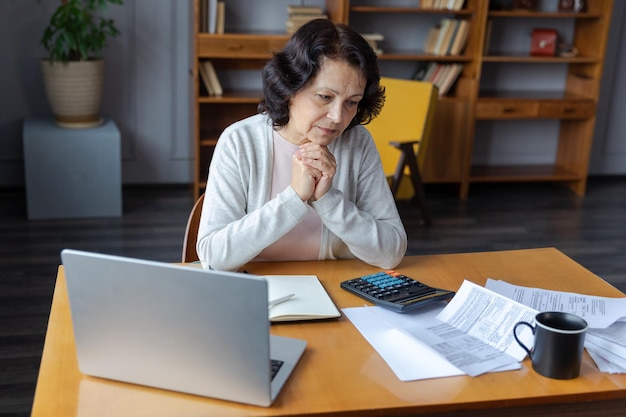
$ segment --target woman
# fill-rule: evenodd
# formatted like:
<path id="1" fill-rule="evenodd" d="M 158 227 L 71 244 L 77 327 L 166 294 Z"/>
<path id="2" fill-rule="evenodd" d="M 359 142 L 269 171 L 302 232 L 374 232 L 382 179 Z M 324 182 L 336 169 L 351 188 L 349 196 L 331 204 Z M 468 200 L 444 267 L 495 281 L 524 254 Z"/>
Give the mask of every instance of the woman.
<path id="1" fill-rule="evenodd" d="M 384 90 L 379 84 L 380 76 L 375 53 L 363 38 L 349 27 L 323 19 L 308 22 L 295 33 L 281 52 L 275 54 L 263 71 L 264 96 L 258 114 L 231 125 L 220 136 L 211 162 L 198 236 L 197 251 L 204 268 L 234 271 L 249 261 L 278 261 L 359 258 L 365 262 L 385 269 L 396 267 L 406 252 L 407 238 L 372 138 L 361 124 L 367 123 L 379 113 L 384 102 Z"/>

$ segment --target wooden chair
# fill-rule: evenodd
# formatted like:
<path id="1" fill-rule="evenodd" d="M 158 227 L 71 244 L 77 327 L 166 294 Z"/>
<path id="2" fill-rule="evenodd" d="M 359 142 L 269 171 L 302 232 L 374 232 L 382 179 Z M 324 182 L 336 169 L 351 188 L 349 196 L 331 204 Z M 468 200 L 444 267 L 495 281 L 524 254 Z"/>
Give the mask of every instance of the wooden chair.
<path id="1" fill-rule="evenodd" d="M 198 232 L 204 197 L 202 193 L 194 205 L 189 215 L 184 236 L 182 251 L 182 262 L 187 263 L 197 261 L 199 260 L 196 249 L 196 245 L 198 234 Z"/>
<path id="2" fill-rule="evenodd" d="M 373 137 L 382 160 L 383 169 L 389 180 L 394 197 L 400 199 L 413 198 L 421 210 L 425 226 L 430 226 L 432 222 L 425 198 L 420 170 L 424 163 L 438 98 L 438 89 L 432 83 L 381 77 L 381 83 L 386 89 L 386 100 L 382 111 L 373 121 L 364 126 L 369 130 Z M 406 177 L 410 178 L 410 183 L 401 181 Z"/>

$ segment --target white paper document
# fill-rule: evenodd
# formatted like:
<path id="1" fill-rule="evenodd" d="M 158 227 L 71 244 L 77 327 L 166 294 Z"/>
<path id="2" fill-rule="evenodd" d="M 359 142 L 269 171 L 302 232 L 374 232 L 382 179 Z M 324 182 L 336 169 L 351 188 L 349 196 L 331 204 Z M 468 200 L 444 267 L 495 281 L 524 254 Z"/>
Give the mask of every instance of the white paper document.
<path id="1" fill-rule="evenodd" d="M 377 307 L 344 308 L 344 313 L 384 359 L 402 381 L 467 374 L 473 376 L 487 372 L 519 369 L 519 362 L 526 354 L 513 339 L 513 326 L 520 320 L 532 322 L 536 311 L 466 280 L 449 303 L 438 303 L 413 312 L 401 314 Z M 525 326 L 518 336 L 528 345 L 532 344 L 532 332 Z"/>
<path id="2" fill-rule="evenodd" d="M 591 328 L 605 328 L 622 318 L 626 318 L 626 298 L 614 298 L 594 296 L 567 292 L 554 291 L 537 288 L 525 287 L 513 285 L 501 280 L 488 279 L 485 287 L 497 293 L 540 311 L 560 311 L 575 314 L 585 319 Z"/>
<path id="3" fill-rule="evenodd" d="M 612 373 L 626 373 L 626 320 L 626 298 L 614 298 L 594 296 L 568 292 L 563 292 L 512 285 L 504 281 L 490 279 L 486 282 L 486 287 L 500 294 L 541 311 L 561 311 L 575 314 L 584 318 L 588 322 L 590 329 L 586 332 L 585 347 L 601 372 Z"/>
<path id="4" fill-rule="evenodd" d="M 487 372 L 505 365 L 519 362 L 526 356 L 526 352 L 516 343 L 513 334 L 513 329 L 516 323 L 520 321 L 532 322 L 537 311 L 486 289 L 469 281 L 464 281 L 455 296 L 437 318 L 446 324 L 452 331 L 441 335 L 447 340 L 441 345 L 442 349 L 432 346 L 446 356 L 452 363 L 472 376 Z M 531 333 L 525 326 L 519 333 L 520 338 L 528 344 L 531 340 Z M 440 333 L 440 329 L 432 328 L 436 333 Z"/>
<path id="5" fill-rule="evenodd" d="M 626 373 L 626 367 L 622 367 L 614 362 L 614 357 L 611 357 L 611 360 L 606 358 L 611 356 L 610 354 L 600 348 L 589 347 L 588 343 L 586 340 L 585 345 L 589 354 L 598 367 L 598 369 L 602 372 L 613 374 L 618 373 Z"/>
<path id="6" fill-rule="evenodd" d="M 436 315 L 444 308 L 445 302 L 429 305 L 417 311 L 401 314 L 378 307 L 366 307 L 346 308 L 342 311 L 382 357 L 400 380 L 407 381 L 461 375 L 465 374 L 424 343 L 400 329 L 413 324 L 420 325 L 427 325 L 436 319 Z"/>
<path id="7" fill-rule="evenodd" d="M 586 335 L 585 346 L 601 371 L 611 373 L 626 373 L 626 322 L 622 321 L 617 321 L 608 327 L 603 329 L 589 329 Z"/>

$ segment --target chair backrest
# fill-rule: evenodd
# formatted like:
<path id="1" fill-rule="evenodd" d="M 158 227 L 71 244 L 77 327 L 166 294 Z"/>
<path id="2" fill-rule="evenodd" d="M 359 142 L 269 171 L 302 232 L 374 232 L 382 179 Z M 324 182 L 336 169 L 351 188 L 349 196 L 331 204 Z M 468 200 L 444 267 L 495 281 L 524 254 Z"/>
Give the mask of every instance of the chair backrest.
<path id="1" fill-rule="evenodd" d="M 373 137 L 381 157 L 384 171 L 387 176 L 393 175 L 401 153 L 388 143 L 393 141 L 402 142 L 417 141 L 416 154 L 418 161 L 418 166 L 422 169 L 438 99 L 438 90 L 433 84 L 428 82 L 381 77 L 381 84 L 385 87 L 386 95 L 385 104 L 380 114 L 370 123 L 364 126 L 369 130 Z"/>
<path id="2" fill-rule="evenodd" d="M 182 251 L 182 261 L 183 263 L 198 261 L 199 259 L 196 249 L 196 244 L 198 235 L 198 231 L 204 198 L 204 194 L 202 194 L 195 203 L 189 215 L 184 236 Z"/>

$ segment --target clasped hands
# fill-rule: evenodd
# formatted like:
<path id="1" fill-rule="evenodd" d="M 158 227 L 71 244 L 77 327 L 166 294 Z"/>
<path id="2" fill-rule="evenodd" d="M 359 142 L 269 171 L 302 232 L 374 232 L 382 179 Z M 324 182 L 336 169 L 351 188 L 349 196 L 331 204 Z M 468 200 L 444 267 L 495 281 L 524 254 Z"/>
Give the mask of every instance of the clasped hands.
<path id="1" fill-rule="evenodd" d="M 319 199 L 325 195 L 331 187 L 334 176 L 336 172 L 336 160 L 326 146 L 316 144 L 309 142 L 300 146 L 299 150 L 295 152 L 292 158 L 292 172 L 291 185 L 302 200 L 303 201 L 314 201 Z"/>

